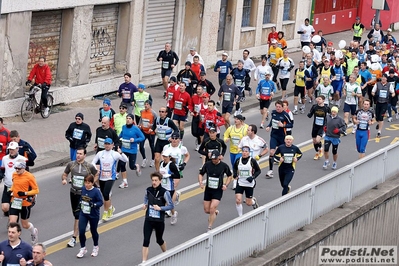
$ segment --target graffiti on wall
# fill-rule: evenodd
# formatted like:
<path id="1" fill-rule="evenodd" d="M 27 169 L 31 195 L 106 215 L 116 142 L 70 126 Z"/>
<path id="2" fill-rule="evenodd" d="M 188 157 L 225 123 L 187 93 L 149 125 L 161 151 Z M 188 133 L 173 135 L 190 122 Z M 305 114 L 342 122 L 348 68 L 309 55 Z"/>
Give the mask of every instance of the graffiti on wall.
<path id="1" fill-rule="evenodd" d="M 99 28 L 101 29 L 93 29 L 92 35 L 91 46 L 91 53 L 90 57 L 91 59 L 103 56 L 107 56 L 110 53 L 112 44 L 110 36 L 107 32 L 107 29 Z"/>
<path id="2" fill-rule="evenodd" d="M 32 42 L 30 42 L 29 45 L 29 54 L 28 69 L 32 69 L 37 62 L 40 56 L 42 56 L 47 57 L 47 53 L 48 47 L 44 45 Z"/>

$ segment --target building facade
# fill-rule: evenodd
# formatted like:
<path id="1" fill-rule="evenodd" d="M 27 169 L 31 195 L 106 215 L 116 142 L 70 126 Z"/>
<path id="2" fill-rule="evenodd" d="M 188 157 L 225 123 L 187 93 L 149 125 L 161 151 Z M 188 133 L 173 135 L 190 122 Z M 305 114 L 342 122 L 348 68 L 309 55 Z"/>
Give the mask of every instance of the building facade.
<path id="1" fill-rule="evenodd" d="M 160 83 L 160 63 L 155 60 L 159 52 L 163 49 L 166 42 L 172 42 L 172 49 L 181 57 L 178 69 L 184 66 L 185 59 L 191 47 L 195 47 L 204 60 L 207 67 L 214 65 L 224 51 L 230 54 L 229 59 L 235 62 L 241 58 L 243 49 L 249 49 L 252 57 L 267 53 L 267 37 L 273 26 L 284 32 L 289 47 L 299 46 L 299 35 L 295 33 L 306 17 L 310 17 L 312 0 L 202 0 L 66 0 L 61 1 L 41 0 L 9 0 L 2 2 L 0 24 L 0 65 L 0 116 L 12 115 L 19 112 L 25 89 L 24 85 L 30 71 L 40 56 L 45 56 L 52 71 L 52 84 L 51 88 L 54 92 L 55 104 L 72 102 L 77 100 L 115 91 L 123 80 L 123 73 L 128 72 L 132 73 L 132 83 L 144 82 L 147 86 Z"/>

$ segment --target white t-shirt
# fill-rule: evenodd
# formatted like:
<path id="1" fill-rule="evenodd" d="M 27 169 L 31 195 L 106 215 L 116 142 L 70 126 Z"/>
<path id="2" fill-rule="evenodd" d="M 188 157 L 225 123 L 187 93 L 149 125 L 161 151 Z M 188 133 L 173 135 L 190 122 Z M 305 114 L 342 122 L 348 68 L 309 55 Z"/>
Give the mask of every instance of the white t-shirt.
<path id="1" fill-rule="evenodd" d="M 257 155 L 261 154 L 262 151 L 266 148 L 267 148 L 267 144 L 264 139 L 258 136 L 259 135 L 254 135 L 256 136 L 252 139 L 248 136 L 244 136 L 241 140 L 238 146 L 241 150 L 243 146 L 249 146 L 250 148 L 250 157 L 254 158 Z"/>
<path id="2" fill-rule="evenodd" d="M 2 158 L 2 163 L 3 164 L 0 166 L 5 168 L 5 172 L 4 183 L 7 187 L 11 187 L 12 185 L 12 175 L 15 171 L 14 167 L 16 162 L 22 161 L 26 161 L 27 160 L 25 157 L 18 154 L 17 157 L 12 159 L 9 155 L 7 155 Z"/>
<path id="3" fill-rule="evenodd" d="M 349 104 L 350 105 L 357 105 L 357 96 L 352 96 L 352 92 L 356 92 L 354 93 L 357 94 L 361 93 L 361 89 L 359 85 L 355 82 L 356 83 L 351 84 L 348 82 L 346 83 L 345 84 L 346 96 L 345 103 Z"/>
<path id="4" fill-rule="evenodd" d="M 258 80 L 258 84 L 261 80 L 263 80 L 265 79 L 265 75 L 267 72 L 271 74 L 270 80 L 274 79 L 273 78 L 273 72 L 271 68 L 267 63 L 265 66 L 260 65 L 258 66 L 257 67 L 255 71 L 255 79 Z"/>
<path id="5" fill-rule="evenodd" d="M 248 57 L 245 61 L 245 59 L 242 59 L 244 63 L 243 68 L 246 69 L 250 70 L 249 74 L 250 78 L 253 70 L 254 71 L 256 68 L 255 64 L 254 64 L 253 60 Z"/>
<path id="6" fill-rule="evenodd" d="M 300 41 L 303 42 L 310 42 L 311 40 L 311 36 L 312 32 L 316 32 L 315 31 L 312 25 L 305 26 L 307 25 L 303 24 L 302 24 L 299 29 L 299 31 L 306 31 L 306 33 L 304 33 L 300 34 Z"/>
<path id="7" fill-rule="evenodd" d="M 283 57 L 279 59 L 276 65 L 276 66 L 283 67 L 285 68 L 283 69 L 279 68 L 279 78 L 282 79 L 290 78 L 290 71 L 288 71 L 288 69 L 295 66 L 295 65 L 292 59 L 291 58 L 287 58 L 285 61 Z"/>
<path id="8" fill-rule="evenodd" d="M 170 144 L 164 146 L 163 151 L 168 150 L 171 152 L 171 156 L 176 159 L 176 165 L 178 166 L 183 163 L 185 155 L 188 154 L 188 151 L 186 147 L 180 144 L 176 147 L 172 147 L 172 145 Z"/>

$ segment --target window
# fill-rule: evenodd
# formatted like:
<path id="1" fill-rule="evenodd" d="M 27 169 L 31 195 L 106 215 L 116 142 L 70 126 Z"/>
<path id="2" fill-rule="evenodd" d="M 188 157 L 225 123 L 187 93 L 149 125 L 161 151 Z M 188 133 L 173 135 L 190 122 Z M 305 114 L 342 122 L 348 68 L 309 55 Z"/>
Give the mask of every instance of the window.
<path id="1" fill-rule="evenodd" d="M 283 21 L 290 20 L 290 4 L 291 0 L 284 0 L 284 6 Z"/>
<path id="2" fill-rule="evenodd" d="M 251 16 L 251 4 L 252 0 L 244 0 L 243 5 L 242 23 L 241 27 L 246 27 L 250 26 Z"/>
<path id="3" fill-rule="evenodd" d="M 263 19 L 263 24 L 266 24 L 271 23 L 271 18 L 272 4 L 272 0 L 265 0 L 264 6 Z"/>

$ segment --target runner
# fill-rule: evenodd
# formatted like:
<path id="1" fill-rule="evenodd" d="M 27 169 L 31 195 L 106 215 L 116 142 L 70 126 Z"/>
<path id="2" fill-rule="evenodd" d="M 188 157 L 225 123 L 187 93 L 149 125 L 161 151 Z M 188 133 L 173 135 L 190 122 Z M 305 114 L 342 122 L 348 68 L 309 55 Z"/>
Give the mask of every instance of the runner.
<path id="1" fill-rule="evenodd" d="M 10 132 L 7 128 L 4 127 L 4 123 L 3 118 L 0 117 L 0 164 L 2 159 L 6 154 L 7 144 L 11 141 Z"/>
<path id="2" fill-rule="evenodd" d="M 236 160 L 233 167 L 233 176 L 237 181 L 237 186 L 235 190 L 235 196 L 236 208 L 239 216 L 243 216 L 242 198 L 245 192 L 246 201 L 247 206 L 252 206 L 254 210 L 259 207 L 257 200 L 254 196 L 254 188 L 256 184 L 255 179 L 261 174 L 261 170 L 257 162 L 254 158 L 250 157 L 250 150 L 251 150 L 249 146 L 244 146 L 241 148 L 242 152 L 242 157 Z"/>
<path id="3" fill-rule="evenodd" d="M 32 211 L 31 210 L 32 204 L 34 201 L 34 196 L 39 195 L 39 190 L 38 186 L 36 182 L 35 176 L 25 170 L 26 166 L 25 160 L 14 163 L 16 164 L 14 166 L 15 171 L 12 176 L 12 185 L 8 193 L 12 194 L 11 195 L 11 207 L 9 211 L 9 223 L 16 223 L 20 215 L 22 227 L 30 231 L 31 237 L 32 245 L 38 243 L 38 231 L 29 220 Z"/>
<path id="4" fill-rule="evenodd" d="M 346 68 L 345 67 L 341 65 L 341 63 L 340 59 L 336 59 L 335 62 L 334 66 L 331 68 L 333 69 L 335 74 L 331 80 L 331 84 L 333 88 L 334 92 L 332 104 L 337 105 L 339 109 L 341 102 L 341 98 L 342 90 L 345 79 Z"/>
<path id="5" fill-rule="evenodd" d="M 220 134 L 220 127 L 224 125 L 225 121 L 221 113 L 216 110 L 215 103 L 213 100 L 209 100 L 207 107 L 209 108 L 201 110 L 201 123 L 204 130 L 204 139 L 208 138 L 210 136 L 209 132 L 211 127 L 215 128 L 218 135 Z"/>
<path id="6" fill-rule="evenodd" d="M 256 69 L 255 70 L 254 80 L 257 81 L 258 79 L 258 83 L 266 77 L 266 73 L 270 73 L 271 75 L 270 79 L 273 79 L 273 73 L 272 69 L 267 63 L 267 59 L 266 55 L 262 55 L 261 60 L 261 65 L 258 65 Z"/>
<path id="7" fill-rule="evenodd" d="M 198 151 L 202 155 L 202 165 L 206 162 L 210 160 L 211 160 L 211 154 L 213 150 L 218 150 L 220 154 L 221 159 L 222 161 L 224 157 L 227 150 L 227 146 L 223 140 L 217 137 L 217 132 L 216 128 L 212 127 L 210 128 L 209 129 L 209 137 L 204 139 L 204 140 L 201 144 Z"/>
<path id="8" fill-rule="evenodd" d="M 80 211 L 79 218 L 79 239 L 81 247 L 78 254 L 77 253 L 77 258 L 81 258 L 87 253 L 86 242 L 86 237 L 85 233 L 88 222 L 90 225 L 90 230 L 93 240 L 93 250 L 91 254 L 92 257 L 98 257 L 99 248 L 98 244 L 99 240 L 99 235 L 97 229 L 100 217 L 100 209 L 103 204 L 103 198 L 100 191 L 94 186 L 94 175 L 87 175 L 84 179 L 84 186 L 82 186 L 81 191 Z"/>
<path id="9" fill-rule="evenodd" d="M 168 117 L 167 116 L 167 111 L 166 107 L 160 107 L 159 112 L 159 116 L 153 124 L 151 129 L 149 129 L 149 133 L 155 132 L 157 136 L 157 138 L 154 149 L 155 157 L 155 165 L 156 171 L 159 171 L 159 166 L 161 158 L 161 153 L 165 145 L 169 144 L 169 140 L 172 134 L 172 132 L 177 132 L 179 131 L 177 127 L 172 120 Z"/>
<path id="10" fill-rule="evenodd" d="M 46 249 L 45 245 L 41 243 L 36 243 L 38 244 L 33 245 L 32 250 L 32 257 L 34 258 L 26 262 L 26 266 L 53 266 L 53 264 L 49 261 L 45 259 L 46 253 Z M 23 265 L 23 263 L 19 263 L 22 265 Z"/>
<path id="11" fill-rule="evenodd" d="M 96 129 L 96 133 L 94 149 L 97 153 L 105 149 L 105 147 L 104 142 L 106 138 L 111 138 L 116 147 L 120 146 L 119 139 L 119 138 L 115 131 L 115 130 L 110 127 L 110 119 L 107 117 L 105 117 L 101 119 L 101 123 L 102 125 Z"/>
<path id="12" fill-rule="evenodd" d="M 180 181 L 181 176 L 177 166 L 175 158 L 172 157 L 171 149 L 167 149 L 162 152 L 162 156 L 163 160 L 160 164 L 160 172 L 162 175 L 162 180 L 161 184 L 163 188 L 164 188 L 169 192 L 174 203 L 174 208 L 179 202 L 179 200 L 173 200 L 174 195 Z M 177 220 L 178 212 L 173 209 L 165 212 L 170 212 L 171 221 L 170 221 L 172 225 L 176 224 Z M 177 195 L 174 197 L 177 198 Z M 180 198 L 180 192 L 179 195 Z"/>
<path id="13" fill-rule="evenodd" d="M 232 75 L 228 74 L 226 77 L 226 83 L 222 84 L 218 92 L 219 100 L 220 102 L 221 97 L 223 97 L 222 106 L 222 115 L 225 121 L 225 128 L 227 129 L 230 125 L 230 115 L 232 112 L 233 108 L 240 99 L 241 97 L 241 92 L 238 87 L 234 84 L 233 83 L 233 79 Z"/>
<path id="14" fill-rule="evenodd" d="M 225 51 L 223 54 L 222 52 L 222 59 L 216 62 L 214 69 L 214 72 L 218 72 L 218 76 L 219 86 L 223 86 L 221 85 L 225 83 L 225 80 L 230 71 L 233 70 L 233 67 L 230 61 L 226 60 L 228 59 L 228 55 Z"/>
<path id="15" fill-rule="evenodd" d="M 178 56 L 175 52 L 171 50 L 171 45 L 168 41 L 165 45 L 165 49 L 160 51 L 156 59 L 157 61 L 161 61 L 161 74 L 163 86 L 165 91 L 167 90 L 168 86 L 168 81 L 174 67 L 178 64 L 179 60 Z"/>
<path id="16" fill-rule="evenodd" d="M 361 90 L 360 86 L 356 81 L 356 76 L 352 73 L 349 78 L 349 82 L 345 83 L 343 92 L 344 96 L 346 96 L 344 104 L 344 120 L 347 126 L 349 123 L 349 114 L 351 114 L 353 120 L 355 115 L 358 102 L 358 98 L 361 97 Z M 354 123 L 353 126 L 352 134 L 355 134 L 357 126 Z M 344 131 L 344 135 L 348 134 Z"/>
<path id="17" fill-rule="evenodd" d="M 139 123 L 141 112 L 144 108 L 144 105 L 145 101 L 149 100 L 152 101 L 152 97 L 151 94 L 145 91 L 145 85 L 141 83 L 138 86 L 138 91 L 133 94 L 133 98 L 132 101 L 134 104 L 134 109 L 135 121 L 136 125 Z"/>
<path id="18" fill-rule="evenodd" d="M 249 96 L 252 96 L 252 90 L 250 86 L 249 87 L 251 80 L 251 73 L 256 70 L 256 67 L 252 59 L 249 57 L 250 51 L 246 49 L 243 50 L 243 55 L 244 69 L 249 70 L 248 75 L 249 73 L 249 77 L 247 81 L 246 79 L 245 86 L 246 84 L 245 90 L 248 90 L 249 92 Z"/>
<path id="19" fill-rule="evenodd" d="M 283 109 L 288 115 L 292 122 L 292 125 L 294 125 L 294 117 L 292 111 L 290 111 L 288 107 L 289 107 L 289 104 L 287 100 L 283 100 Z M 286 131 L 286 135 L 292 135 L 292 128 L 287 128 Z"/>
<path id="20" fill-rule="evenodd" d="M 260 112 L 262 116 L 260 127 L 262 129 L 264 128 L 264 124 L 269 118 L 269 114 L 268 110 L 273 97 L 275 92 L 276 92 L 276 87 L 275 83 L 271 80 L 271 74 L 272 73 L 269 72 L 265 73 L 265 79 L 261 80 L 258 84 L 257 88 L 256 89 L 256 96 L 259 101 L 260 108 Z"/>
<path id="21" fill-rule="evenodd" d="M 6 266 L 11 265 L 20 265 L 21 260 L 23 261 L 27 261 L 33 258 L 32 255 L 32 246 L 21 239 L 21 232 L 22 230 L 20 224 L 15 222 L 10 222 L 7 227 L 8 233 L 8 239 L 4 241 L 0 242 L 0 263 Z"/>
<path id="22" fill-rule="evenodd" d="M 142 262 L 144 262 L 148 259 L 149 247 L 152 231 L 155 231 L 157 244 L 161 247 L 162 252 L 166 252 L 166 244 L 163 239 L 163 235 L 165 227 L 164 219 L 165 215 L 165 211 L 173 209 L 174 207 L 170 194 L 166 189 L 161 186 L 162 178 L 162 174 L 158 172 L 155 172 L 150 175 L 151 177 L 152 186 L 148 187 L 146 190 L 144 198 L 144 203 L 142 209 L 146 211 L 145 215 L 145 219 L 143 229 L 144 236 L 142 252 Z"/>
<path id="23" fill-rule="evenodd" d="M 92 160 L 92 164 L 95 165 L 99 162 L 100 167 L 99 170 L 99 177 L 100 189 L 102 194 L 104 198 L 104 211 L 102 217 L 102 221 L 107 221 L 114 216 L 113 215 L 115 208 L 112 204 L 111 199 L 111 194 L 112 187 L 116 179 L 116 165 L 118 160 L 126 162 L 130 161 L 127 157 L 118 146 L 117 152 L 112 150 L 114 144 L 112 138 L 106 138 L 104 142 L 105 150 L 98 152 Z M 132 115 L 131 115 L 130 119 L 133 120 Z"/>
<path id="24" fill-rule="evenodd" d="M 110 122 L 110 126 L 113 130 L 114 126 L 113 117 L 115 113 L 114 109 L 111 106 L 111 101 L 109 98 L 105 98 L 103 101 L 103 106 L 99 108 L 99 122 L 102 122 L 102 119 L 105 117 L 109 118 Z"/>
<path id="25" fill-rule="evenodd" d="M 69 141 L 70 145 L 70 157 L 71 161 L 76 160 L 76 154 L 77 148 L 82 147 L 87 147 L 91 139 L 92 135 L 91 130 L 89 125 L 83 122 L 84 116 L 82 113 L 77 113 L 75 116 L 75 122 L 71 123 L 65 133 L 65 138 Z"/>
<path id="26" fill-rule="evenodd" d="M 250 126 L 249 124 L 247 131 L 247 135 L 242 138 L 238 146 L 238 148 L 242 150 L 243 147 L 249 147 L 250 149 L 250 157 L 255 159 L 258 160 L 262 157 L 266 155 L 268 153 L 268 149 L 267 144 L 264 139 L 257 135 L 257 129 L 256 125 L 252 124 Z"/>
<path id="27" fill-rule="evenodd" d="M 270 47 L 268 51 L 268 55 L 269 63 L 272 69 L 273 74 L 273 78 L 272 79 L 277 85 L 278 90 L 282 90 L 281 89 L 280 83 L 277 80 L 279 69 L 276 64 L 281 57 L 283 57 L 283 53 L 282 49 L 277 46 L 278 43 L 276 39 L 272 39 L 271 42 L 272 45 Z"/>
<path id="28" fill-rule="evenodd" d="M 193 95 L 194 89 L 194 84 L 197 84 L 198 80 L 198 78 L 194 71 L 191 68 L 191 63 L 187 61 L 185 64 L 185 68 L 179 71 L 178 75 L 176 76 L 179 83 L 179 84 L 183 82 L 186 86 L 186 92 L 191 96 Z"/>
<path id="29" fill-rule="evenodd" d="M 284 144 L 284 140 L 286 135 L 286 128 L 292 128 L 293 124 L 288 115 L 283 109 L 283 102 L 279 99 L 275 104 L 276 110 L 272 110 L 271 119 L 268 126 L 265 128 L 268 133 L 270 130 L 270 145 L 269 166 L 269 170 L 265 177 L 269 179 L 273 177 L 273 170 L 274 156 L 276 148 L 281 145 Z"/>
<path id="30" fill-rule="evenodd" d="M 316 152 L 316 153 L 313 159 L 318 160 L 323 157 L 322 145 L 321 141 L 324 131 L 324 127 L 326 124 L 326 120 L 327 114 L 331 112 L 330 108 L 325 103 L 325 99 L 324 95 L 321 95 L 316 98 L 316 104 L 314 104 L 307 115 L 310 118 L 314 117 L 312 125 L 312 129 L 311 134 L 313 142 L 313 146 Z"/>
<path id="31" fill-rule="evenodd" d="M 278 168 L 280 183 L 283 189 L 282 192 L 282 197 L 291 191 L 291 186 L 289 185 L 294 175 L 297 161 L 302 157 L 302 152 L 298 147 L 293 144 L 294 137 L 290 135 L 286 135 L 284 142 L 286 143 L 279 146 L 278 145 L 275 155 L 279 162 L 279 170 Z"/>
<path id="32" fill-rule="evenodd" d="M 174 108 L 173 121 L 179 129 L 180 131 L 180 138 L 183 139 L 184 135 L 184 125 L 187 119 L 187 115 L 189 110 L 189 108 L 192 104 L 192 100 L 190 95 L 186 90 L 186 83 L 184 82 L 180 82 L 179 84 L 180 88 L 179 90 L 175 92 L 172 100 Z"/>
<path id="33" fill-rule="evenodd" d="M 4 186 L 2 196 L 2 210 L 5 217 L 9 216 L 10 205 L 11 201 L 11 196 L 9 192 L 12 186 L 13 182 L 12 180 L 15 170 L 14 168 L 17 163 L 21 161 L 25 161 L 26 159 L 25 157 L 18 154 L 19 150 L 19 146 L 18 143 L 13 141 L 9 143 L 7 148 L 9 153 L 5 156 L 3 158 L 0 169 L 0 173 L 3 177 L 0 180 L 3 180 Z"/>
<path id="34" fill-rule="evenodd" d="M 191 105 L 189 106 L 190 112 L 191 118 L 192 116 L 191 127 L 191 132 L 192 134 L 195 138 L 195 146 L 196 144 L 195 150 L 197 151 L 201 143 L 201 139 L 200 118 L 200 113 L 202 108 L 203 110 L 203 96 L 204 92 L 202 86 L 198 85 L 196 89 L 197 93 L 192 96 Z"/>
<path id="35" fill-rule="evenodd" d="M 242 60 L 238 60 L 237 65 L 237 67 L 233 69 L 230 73 L 232 75 L 234 82 L 235 85 L 237 86 L 241 93 L 241 96 L 240 101 L 236 102 L 236 110 L 235 115 L 243 113 L 239 103 L 245 101 L 245 88 L 248 87 L 247 81 L 248 82 L 250 78 L 249 74 L 249 70 L 244 68 L 244 63 Z"/>
<path id="36" fill-rule="evenodd" d="M 201 85 L 203 88 L 204 92 L 206 92 L 211 96 L 215 93 L 216 89 L 213 84 L 212 82 L 207 79 L 206 78 L 206 72 L 204 71 L 203 70 L 200 74 L 200 78 L 197 86 Z"/>
<path id="37" fill-rule="evenodd" d="M 306 101 L 305 94 L 305 70 L 304 65 L 305 65 L 304 61 L 300 61 L 299 63 L 299 67 L 295 71 L 295 77 L 294 81 L 293 81 L 295 85 L 294 90 L 294 107 L 293 114 L 296 115 L 298 114 L 298 99 L 299 93 L 301 96 L 301 102 L 303 105 Z M 304 111 L 304 106 L 300 107 L 301 113 L 305 112 Z"/>
<path id="38" fill-rule="evenodd" d="M 366 99 L 365 99 L 363 103 L 363 108 L 357 110 L 353 119 L 353 124 L 357 126 L 356 135 L 356 147 L 359 154 L 359 159 L 365 157 L 366 147 L 369 139 L 370 131 L 370 126 L 375 123 L 374 114 L 370 109 L 370 100 Z"/>
<path id="39" fill-rule="evenodd" d="M 230 142 L 230 162 L 232 167 L 238 158 L 240 158 L 242 154 L 238 146 L 242 138 L 247 135 L 248 127 L 248 125 L 244 123 L 245 119 L 246 118 L 241 115 L 238 115 L 234 117 L 234 125 L 231 125 L 224 133 L 224 141 L 226 144 Z M 233 180 L 233 185 L 232 189 L 235 189 L 236 187 L 237 180 Z"/>
<path id="40" fill-rule="evenodd" d="M 324 152 L 325 161 L 323 165 L 323 169 L 327 169 L 330 164 L 329 159 L 329 149 L 332 144 L 333 163 L 332 166 L 332 170 L 336 170 L 337 166 L 338 152 L 338 146 L 340 142 L 340 135 L 346 131 L 346 125 L 344 120 L 338 114 L 338 107 L 335 106 L 331 108 L 331 114 L 326 117 L 325 133 Z"/>
<path id="41" fill-rule="evenodd" d="M 141 167 L 145 168 L 147 164 L 147 159 L 144 146 L 145 142 L 145 140 L 148 140 L 149 145 L 151 152 L 151 158 L 150 167 L 154 167 L 155 163 L 155 149 L 154 145 L 155 141 L 155 132 L 150 132 L 150 130 L 157 119 L 157 115 L 156 115 L 155 111 L 152 110 L 152 103 L 149 99 L 145 103 L 144 108 L 145 109 L 141 111 L 141 118 L 139 122 L 138 127 L 140 128 L 144 135 L 145 139 L 141 142 L 140 143 L 139 148 L 140 146 L 140 152 L 143 158 L 142 162 Z"/>
<path id="42" fill-rule="evenodd" d="M 121 103 L 119 107 L 120 112 L 115 114 L 113 118 L 114 120 L 114 128 L 117 135 L 118 135 L 118 137 L 122 130 L 122 128 L 126 123 L 126 118 L 128 113 L 127 111 L 128 109 L 126 104 L 125 103 Z"/>
<path id="43" fill-rule="evenodd" d="M 290 71 L 294 68 L 295 64 L 293 60 L 292 59 L 288 57 L 288 51 L 284 49 L 283 56 L 277 62 L 276 66 L 279 70 L 279 78 L 281 86 L 282 92 L 282 99 L 284 100 L 287 96 L 286 91 L 290 76 Z"/>
<path id="44" fill-rule="evenodd" d="M 330 84 L 330 78 L 325 76 L 325 77 L 321 78 L 323 79 L 323 82 L 319 83 L 317 87 L 316 88 L 316 93 L 317 97 L 319 97 L 323 96 L 324 101 L 324 105 L 329 106 L 330 106 L 330 101 L 332 100 L 332 96 L 334 93 L 333 88 Z M 316 98 L 316 102 L 317 104 L 317 100 Z"/>
<path id="45" fill-rule="evenodd" d="M 203 166 L 199 173 L 198 179 L 200 188 L 203 189 L 205 188 L 204 197 L 204 213 L 209 214 L 208 221 L 208 231 L 212 229 L 213 224 L 219 212 L 217 208 L 223 195 L 223 193 L 227 188 L 232 179 L 232 174 L 230 169 L 228 165 L 221 161 L 219 151 L 215 150 L 211 154 L 211 161 L 206 162 Z M 205 174 L 207 175 L 205 185 L 203 183 L 203 177 Z M 224 183 L 223 178 L 226 173 L 227 179 Z"/>
<path id="46" fill-rule="evenodd" d="M 80 203 L 82 187 L 84 186 L 84 178 L 90 175 L 94 176 L 94 182 L 98 184 L 98 172 L 96 168 L 91 164 L 85 161 L 86 157 L 86 149 L 82 147 L 77 149 L 76 160 L 68 163 L 61 178 L 62 180 L 62 185 L 66 185 L 68 176 L 70 173 L 71 177 L 70 200 L 72 212 L 74 219 L 73 234 L 71 238 L 67 244 L 68 247 L 74 247 L 76 243 L 76 239 L 79 231 L 78 226 L 80 211 Z"/>
<path id="47" fill-rule="evenodd" d="M 137 154 L 137 149 L 139 144 L 145 140 L 144 134 L 142 132 L 134 123 L 134 119 L 132 114 L 128 114 L 126 118 L 126 125 L 123 126 L 121 132 L 119 136 L 121 141 L 121 149 L 123 153 L 127 156 L 129 164 L 129 168 L 136 171 L 137 176 L 140 178 L 141 174 L 140 164 L 136 164 Z M 123 179 L 119 187 L 120 188 L 127 188 L 128 186 L 126 170 L 126 163 L 122 163 L 120 166 L 122 174 Z"/>
<path id="48" fill-rule="evenodd" d="M 167 117 L 172 118 L 173 108 L 174 110 L 173 96 L 175 92 L 179 90 L 179 84 L 177 84 L 177 80 L 176 77 L 172 76 L 170 79 L 170 83 L 168 88 L 164 95 L 165 100 L 166 98 L 167 113 Z"/>
<path id="49" fill-rule="evenodd" d="M 134 103 L 132 102 L 133 94 L 134 93 L 138 91 L 136 86 L 131 82 L 131 74 L 129 73 L 125 73 L 124 76 L 124 83 L 121 84 L 117 92 L 117 95 L 122 98 L 120 105 L 125 104 L 127 107 L 127 113 L 132 113 L 133 111 L 133 105 Z"/>
<path id="50" fill-rule="evenodd" d="M 32 146 L 26 141 L 21 139 L 20 135 L 17 130 L 12 130 L 11 129 L 10 134 L 11 141 L 16 142 L 17 142 L 19 147 L 18 151 L 19 155 L 23 156 L 27 159 L 26 163 L 27 165 L 26 170 L 29 171 L 29 166 L 34 166 L 34 161 L 37 157 L 37 155 Z"/>
<path id="51" fill-rule="evenodd" d="M 307 58 L 306 60 L 305 69 L 305 87 L 308 93 L 309 103 L 313 103 L 314 94 L 314 90 L 313 89 L 316 84 L 317 86 L 317 78 L 318 76 L 316 67 L 315 67 L 311 58 Z M 302 102 L 301 113 L 304 113 L 306 100 L 305 102 Z"/>

